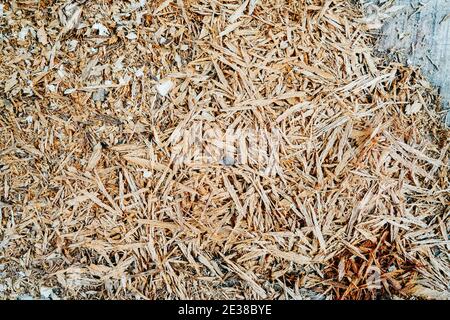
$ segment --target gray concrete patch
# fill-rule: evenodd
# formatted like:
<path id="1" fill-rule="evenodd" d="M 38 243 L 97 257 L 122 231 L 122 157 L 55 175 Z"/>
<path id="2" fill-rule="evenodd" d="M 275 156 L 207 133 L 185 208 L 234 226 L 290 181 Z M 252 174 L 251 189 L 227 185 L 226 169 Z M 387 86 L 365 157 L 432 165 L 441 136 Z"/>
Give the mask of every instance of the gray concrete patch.
<path id="1" fill-rule="evenodd" d="M 394 0 L 388 1 L 384 0 L 362 0 L 366 5 L 365 9 L 369 16 L 378 17 L 384 21 L 381 30 L 381 36 L 378 42 L 378 50 L 391 56 L 406 64 L 420 67 L 423 73 L 433 85 L 437 87 L 442 98 L 443 106 L 446 110 L 450 108 L 450 0 Z M 450 126 L 450 109 L 445 122 Z M 396 7 L 389 13 L 388 7 Z M 369 4 L 374 2 L 378 8 Z"/>

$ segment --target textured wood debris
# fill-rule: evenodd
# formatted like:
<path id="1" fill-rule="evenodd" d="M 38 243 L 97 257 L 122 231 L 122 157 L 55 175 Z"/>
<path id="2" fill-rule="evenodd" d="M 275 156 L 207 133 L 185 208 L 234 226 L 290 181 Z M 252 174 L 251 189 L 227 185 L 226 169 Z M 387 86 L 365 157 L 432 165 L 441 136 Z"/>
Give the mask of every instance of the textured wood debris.
<path id="1" fill-rule="evenodd" d="M 296 299 L 449 298 L 449 133 L 442 125 L 438 96 L 417 70 L 374 56 L 374 41 L 359 9 L 348 0 L 249 0 L 79 1 L 13 1 L 3 4 L 0 11 L 0 255 L 0 298 L 35 298 L 204 299 Z M 275 169 L 268 172 L 252 161 L 238 161 L 226 154 L 220 161 L 211 163 L 178 163 L 173 156 L 187 151 L 179 139 L 188 128 L 200 128 L 201 133 L 228 129 L 266 133 L 275 127 L 281 137 L 274 156 L 266 159 Z M 251 152 L 240 155 L 252 159 Z"/>

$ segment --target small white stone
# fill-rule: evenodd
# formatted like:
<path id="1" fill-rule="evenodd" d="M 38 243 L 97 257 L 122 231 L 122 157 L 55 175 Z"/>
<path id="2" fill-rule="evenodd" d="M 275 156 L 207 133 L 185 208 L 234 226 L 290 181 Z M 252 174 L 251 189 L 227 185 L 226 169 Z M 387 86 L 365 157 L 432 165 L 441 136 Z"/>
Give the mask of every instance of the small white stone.
<path id="1" fill-rule="evenodd" d="M 124 77 L 120 77 L 119 80 L 119 85 L 124 85 L 128 84 L 131 79 L 131 78 L 127 73 Z"/>
<path id="2" fill-rule="evenodd" d="M 93 101 L 98 101 L 102 102 L 105 101 L 106 97 L 106 90 L 104 88 L 100 88 L 100 89 L 93 93 L 92 97 Z"/>
<path id="3" fill-rule="evenodd" d="M 143 72 L 144 67 L 141 68 L 137 70 L 136 69 L 135 76 L 138 77 L 143 77 L 144 75 L 144 70 Z"/>
<path id="4" fill-rule="evenodd" d="M 56 92 L 56 86 L 52 84 L 48 84 L 50 85 L 47 85 L 47 89 L 51 92 Z"/>
<path id="5" fill-rule="evenodd" d="M 31 87 L 26 87 L 22 89 L 23 93 L 26 94 L 30 96 L 34 95 L 33 91 L 32 91 Z"/>
<path id="6" fill-rule="evenodd" d="M 52 288 L 44 287 L 44 286 L 40 288 L 40 294 L 42 299 L 49 300 L 49 299 L 54 300 L 59 300 L 59 298 L 54 292 Z"/>
<path id="7" fill-rule="evenodd" d="M 64 66 L 61 64 L 57 72 L 60 77 L 60 78 L 64 78 L 66 74 L 64 70 Z"/>
<path id="8" fill-rule="evenodd" d="M 146 0 L 141 0 L 137 3 L 132 2 L 129 8 L 130 10 L 134 10 L 144 7 L 146 3 Z"/>
<path id="9" fill-rule="evenodd" d="M 22 27 L 22 28 L 18 34 L 18 40 L 25 40 L 26 37 L 30 29 L 29 27 Z"/>
<path id="10" fill-rule="evenodd" d="M 78 44 L 78 41 L 76 40 L 72 40 L 68 42 L 68 51 L 71 52 L 75 51 Z"/>
<path id="11" fill-rule="evenodd" d="M 422 106 L 422 104 L 418 102 L 416 102 L 411 105 L 407 105 L 405 109 L 405 113 L 408 115 L 411 115 L 417 113 L 421 110 Z"/>
<path id="12" fill-rule="evenodd" d="M 132 32 L 126 35 L 127 39 L 132 40 L 134 40 L 138 38 L 138 36 L 134 33 Z"/>
<path id="13" fill-rule="evenodd" d="M 141 12 L 137 12 L 136 15 L 135 21 L 135 25 L 137 26 L 141 25 L 142 21 L 142 18 L 145 13 Z"/>
<path id="14" fill-rule="evenodd" d="M 164 80 L 156 85 L 156 89 L 160 95 L 164 97 L 168 95 L 168 94 L 171 90 L 173 88 L 174 84 L 171 80 Z"/>
<path id="15" fill-rule="evenodd" d="M 33 122 L 33 118 L 30 114 L 29 116 L 27 116 L 25 120 L 30 124 Z"/>
<path id="16" fill-rule="evenodd" d="M 165 44 L 167 41 L 168 40 L 164 37 L 161 37 L 159 41 L 160 44 Z"/>
<path id="17" fill-rule="evenodd" d="M 283 50 L 288 48 L 289 47 L 289 43 L 286 41 L 284 41 L 280 43 L 280 48 L 283 49 Z"/>
<path id="18" fill-rule="evenodd" d="M 117 59 L 113 66 L 113 72 L 118 72 L 122 70 L 123 68 L 124 67 L 122 62 L 123 62 L 124 57 L 122 55 L 121 57 Z"/>
<path id="19" fill-rule="evenodd" d="M 143 173 L 143 177 L 146 178 L 146 179 L 151 177 L 151 173 L 149 171 L 145 170 Z"/>
<path id="20" fill-rule="evenodd" d="M 67 95 L 72 93 L 76 91 L 76 89 L 74 88 L 68 88 L 70 89 L 66 89 L 64 92 L 64 94 L 66 94 Z"/>
<path id="21" fill-rule="evenodd" d="M 176 53 L 174 59 L 178 66 L 179 67 L 181 67 L 181 63 L 182 63 L 181 57 L 177 54 Z"/>
<path id="22" fill-rule="evenodd" d="M 235 164 L 235 162 L 234 158 L 233 158 L 229 156 L 225 156 L 224 158 L 219 161 L 222 164 L 226 166 L 231 166 Z"/>
<path id="23" fill-rule="evenodd" d="M 109 35 L 109 31 L 108 30 L 105 26 L 100 23 L 96 23 L 91 27 L 95 30 L 98 30 L 98 34 L 101 36 L 105 36 Z"/>

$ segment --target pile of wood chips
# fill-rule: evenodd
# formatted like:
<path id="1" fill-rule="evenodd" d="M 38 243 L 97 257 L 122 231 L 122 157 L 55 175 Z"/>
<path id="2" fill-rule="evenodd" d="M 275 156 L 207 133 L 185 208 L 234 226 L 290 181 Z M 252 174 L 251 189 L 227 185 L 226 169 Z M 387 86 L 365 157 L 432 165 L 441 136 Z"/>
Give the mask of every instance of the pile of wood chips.
<path id="1" fill-rule="evenodd" d="M 438 96 L 417 70 L 386 61 L 374 55 L 374 40 L 358 6 L 348 0 L 240 0 L 81 1 L 15 0 L 0 5 L 0 298 L 17 299 L 110 298 L 129 299 L 375 299 L 449 298 L 450 267 L 449 258 L 450 197 L 449 176 L 449 131 L 442 126 Z M 208 163 L 174 162 L 173 153 L 180 148 L 172 138 L 200 121 L 204 130 L 278 130 L 282 138 L 277 146 L 276 170 L 267 175 L 258 163 L 229 161 Z"/>

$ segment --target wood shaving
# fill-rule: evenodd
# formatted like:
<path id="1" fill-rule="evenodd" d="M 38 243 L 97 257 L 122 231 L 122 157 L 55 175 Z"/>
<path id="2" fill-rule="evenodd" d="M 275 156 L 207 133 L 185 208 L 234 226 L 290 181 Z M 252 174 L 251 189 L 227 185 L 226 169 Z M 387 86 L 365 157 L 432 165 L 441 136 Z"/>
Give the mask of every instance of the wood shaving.
<path id="1" fill-rule="evenodd" d="M 442 124 L 438 96 L 416 69 L 386 61 L 374 54 L 374 41 L 369 31 L 378 20 L 365 21 L 361 10 L 348 0 L 317 0 L 211 1 L 207 0 L 111 1 L 15 1 L 2 4 L 0 82 L 0 298 L 17 299 L 304 299 L 449 298 L 450 267 L 448 251 L 450 244 L 449 134 Z M 205 161 L 186 137 L 186 132 L 201 133 L 201 144 L 215 161 Z M 235 143 L 227 146 L 222 138 L 231 132 Z M 235 159 L 236 150 L 243 150 Z"/>

